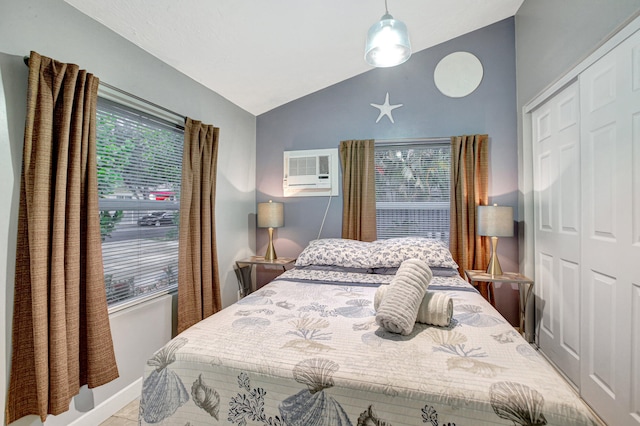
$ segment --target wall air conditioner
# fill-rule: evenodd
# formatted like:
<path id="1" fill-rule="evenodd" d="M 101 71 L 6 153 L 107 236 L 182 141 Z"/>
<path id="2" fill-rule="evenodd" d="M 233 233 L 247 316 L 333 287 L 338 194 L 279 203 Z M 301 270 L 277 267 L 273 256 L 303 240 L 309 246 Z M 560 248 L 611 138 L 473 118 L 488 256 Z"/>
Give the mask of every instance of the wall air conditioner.
<path id="1" fill-rule="evenodd" d="M 338 195 L 337 175 L 338 175 L 338 149 L 317 149 L 319 150 L 285 151 L 284 155 L 283 194 L 285 197 L 298 196 L 325 196 Z"/>

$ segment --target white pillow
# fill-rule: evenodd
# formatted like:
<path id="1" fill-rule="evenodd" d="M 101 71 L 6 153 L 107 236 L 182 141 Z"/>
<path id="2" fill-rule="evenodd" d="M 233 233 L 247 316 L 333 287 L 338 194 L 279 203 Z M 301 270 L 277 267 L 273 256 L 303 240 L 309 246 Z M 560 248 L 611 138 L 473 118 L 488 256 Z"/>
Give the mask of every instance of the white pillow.
<path id="1" fill-rule="evenodd" d="M 295 266 L 323 265 L 327 265 L 351 268 L 361 268 L 365 269 L 370 268 L 371 258 L 373 247 L 373 243 L 347 239 L 330 238 L 328 239 L 312 240 L 309 244 L 298 257 Z"/>
<path id="2" fill-rule="evenodd" d="M 370 261 L 372 268 L 397 268 L 405 260 L 414 258 L 424 260 L 431 268 L 442 268 L 457 269 L 458 265 L 453 259 L 448 247 L 442 241 L 438 240 L 421 237 L 407 237 L 403 238 L 396 238 L 384 240 L 378 240 L 372 243 L 373 247 L 372 257 Z"/>

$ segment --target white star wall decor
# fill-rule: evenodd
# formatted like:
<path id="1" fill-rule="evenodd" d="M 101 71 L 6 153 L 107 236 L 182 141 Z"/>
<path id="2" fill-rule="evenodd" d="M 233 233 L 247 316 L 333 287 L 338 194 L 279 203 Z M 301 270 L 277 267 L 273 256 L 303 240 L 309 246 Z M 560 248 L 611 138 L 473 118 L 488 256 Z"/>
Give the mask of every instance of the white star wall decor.
<path id="1" fill-rule="evenodd" d="M 389 105 L 389 94 L 387 91 L 384 104 L 377 104 L 371 103 L 370 105 L 380 110 L 380 113 L 376 121 L 377 124 L 383 116 L 387 116 L 392 123 L 394 123 L 394 120 L 392 116 L 392 110 L 403 106 L 403 104 Z"/>

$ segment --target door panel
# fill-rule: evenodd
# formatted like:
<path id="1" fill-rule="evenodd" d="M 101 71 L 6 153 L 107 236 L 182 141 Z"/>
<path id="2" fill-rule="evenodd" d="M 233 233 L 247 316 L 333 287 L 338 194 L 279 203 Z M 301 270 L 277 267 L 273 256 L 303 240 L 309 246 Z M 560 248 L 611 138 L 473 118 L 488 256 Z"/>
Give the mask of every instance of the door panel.
<path id="1" fill-rule="evenodd" d="M 585 307 L 587 311 L 598 312 L 597 318 L 592 317 L 588 327 L 589 337 L 588 351 L 585 357 L 586 371 L 590 379 L 596 382 L 598 386 L 612 398 L 616 398 L 615 360 L 616 346 L 616 279 L 593 271 L 587 280 L 586 296 L 589 302 Z"/>
<path id="2" fill-rule="evenodd" d="M 579 361 L 580 344 L 580 330 L 572 325 L 579 316 L 580 313 L 579 304 L 574 302 L 580 299 L 580 266 L 576 263 L 563 260 L 560 266 L 560 275 L 561 283 L 560 287 L 562 291 L 560 298 L 563 302 L 560 307 L 563 327 L 560 341 L 564 351 L 565 351 L 577 361 Z"/>
<path id="3" fill-rule="evenodd" d="M 541 315 L 537 315 L 540 320 L 540 330 L 538 333 L 540 337 L 540 346 L 546 348 L 551 348 L 555 339 L 554 324 L 554 313 L 553 304 L 556 298 L 552 291 L 555 287 L 553 283 L 553 256 L 548 254 L 537 251 L 536 253 L 538 258 L 536 266 L 536 275 L 537 279 L 536 292 L 540 302 L 536 305 L 537 309 L 541 311 Z"/>
<path id="4" fill-rule="evenodd" d="M 536 293 L 540 302 L 536 308 L 539 319 L 539 345 L 546 356 L 559 367 L 575 386 L 579 387 L 580 359 L 580 322 L 575 320 L 579 317 L 580 283 L 580 234 L 581 230 L 580 197 L 579 100 L 577 83 L 573 83 L 533 113 L 534 169 L 534 200 L 536 212 L 535 237 Z"/>
<path id="5" fill-rule="evenodd" d="M 560 195 L 560 224 L 561 232 L 574 235 L 579 237 L 580 221 L 580 198 L 579 194 L 580 182 L 580 168 L 579 164 L 576 160 L 579 156 L 579 148 L 577 144 L 573 143 L 562 146 L 560 152 L 560 157 L 562 174 L 561 178 Z"/>
<path id="6" fill-rule="evenodd" d="M 640 149 L 637 118 L 640 113 L 640 85 L 638 80 L 640 43 L 640 33 L 636 33 L 590 67 L 580 75 L 581 123 L 582 229 L 582 274 L 585 286 L 582 296 L 581 322 L 582 322 L 580 391 L 582 396 L 608 424 L 625 425 L 640 425 L 638 380 L 638 341 L 637 284 L 640 277 L 640 245 L 638 241 L 638 218 L 640 211 L 638 175 L 638 157 Z"/>

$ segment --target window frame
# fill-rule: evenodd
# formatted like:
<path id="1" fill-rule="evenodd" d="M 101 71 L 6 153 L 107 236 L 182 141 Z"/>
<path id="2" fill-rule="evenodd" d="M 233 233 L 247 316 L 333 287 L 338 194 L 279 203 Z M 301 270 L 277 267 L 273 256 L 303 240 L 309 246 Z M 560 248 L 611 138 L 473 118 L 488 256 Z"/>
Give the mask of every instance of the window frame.
<path id="1" fill-rule="evenodd" d="M 156 119 L 184 132 L 185 128 L 185 117 L 156 104 L 107 84 L 101 81 L 98 88 L 98 97 L 119 105 L 126 109 L 131 109 L 137 112 L 150 116 L 151 117 L 144 117 L 143 120 Z M 177 293 L 177 285 L 160 290 L 147 294 L 142 294 L 108 306 L 108 313 L 112 314 L 146 302 L 168 294 Z M 124 200 L 114 199 L 107 199 L 101 198 L 99 201 L 99 210 L 124 210 L 131 211 L 131 209 Z M 150 210 L 158 210 L 158 205 L 156 200 L 137 200 L 138 206 L 137 210 L 141 211 Z M 180 208 L 178 203 L 178 209 L 165 209 L 179 212 Z M 105 281 L 105 291 L 106 289 L 106 279 Z"/>

